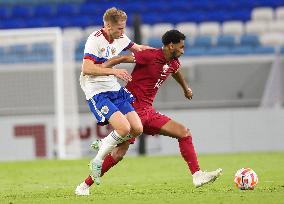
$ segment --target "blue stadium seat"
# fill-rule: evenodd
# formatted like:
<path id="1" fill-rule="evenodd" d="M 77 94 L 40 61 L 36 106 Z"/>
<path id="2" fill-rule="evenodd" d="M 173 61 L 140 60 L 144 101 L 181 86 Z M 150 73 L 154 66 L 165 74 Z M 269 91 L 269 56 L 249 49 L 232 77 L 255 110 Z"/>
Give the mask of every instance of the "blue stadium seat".
<path id="1" fill-rule="evenodd" d="M 163 22 L 167 22 L 169 23 L 176 24 L 180 22 L 184 22 L 186 18 L 187 14 L 188 13 L 182 12 L 170 12 L 168 13 L 166 14 L 168 15 L 162 15 L 161 18 Z"/>
<path id="2" fill-rule="evenodd" d="M 249 46 L 235 46 L 237 47 L 233 47 L 230 51 L 231 54 L 238 55 L 244 55 L 253 54 L 253 47 Z"/>
<path id="3" fill-rule="evenodd" d="M 15 56 L 11 55 L 4 55 L 6 56 L 1 56 L 0 59 L 0 63 L 6 63 L 4 64 L 8 63 L 12 63 L 15 62 Z"/>
<path id="4" fill-rule="evenodd" d="M 284 1 L 282 0 L 272 0 L 274 8 L 279 7 L 280 7 L 284 6 Z"/>
<path id="5" fill-rule="evenodd" d="M 268 46 L 258 46 L 254 48 L 254 53 L 259 54 L 274 54 L 275 52 L 275 51 L 274 47 Z"/>
<path id="6" fill-rule="evenodd" d="M 97 15 L 95 14 L 99 15 L 98 14 L 102 15 L 104 11 L 103 10 L 101 7 L 99 7 L 97 3 L 83 3 L 85 4 L 81 4 L 80 7 L 80 14 L 83 15 Z"/>
<path id="7" fill-rule="evenodd" d="M 239 1 L 233 1 L 223 0 L 219 0 L 214 2 L 215 6 L 215 9 L 225 10 L 228 11 L 228 10 L 233 11 L 240 9 L 238 8 L 243 8 L 243 6 L 239 4 Z"/>
<path id="8" fill-rule="evenodd" d="M 201 56 L 206 54 L 206 48 L 202 47 L 193 47 L 186 49 L 184 55 L 187 56 Z"/>
<path id="9" fill-rule="evenodd" d="M 152 10 L 153 11 L 157 11 L 157 9 L 162 9 L 165 7 L 162 5 L 158 5 L 154 4 L 157 2 L 150 2 L 146 4 L 144 3 L 140 3 L 140 4 L 134 1 L 133 2 L 129 2 L 119 6 L 117 7 L 122 9 L 128 14 L 141 13 L 148 12 Z M 157 8 L 156 6 L 161 6 Z"/>
<path id="10" fill-rule="evenodd" d="M 258 0 L 259 5 L 257 6 L 267 7 L 271 7 L 275 8 L 281 6 L 283 6 L 284 5 L 284 1 L 278 0 Z"/>
<path id="11" fill-rule="evenodd" d="M 80 11 L 80 9 L 78 5 L 76 4 L 72 4 L 68 3 L 70 4 L 61 4 L 57 5 L 57 14 L 63 16 L 69 16 L 78 15 Z"/>
<path id="12" fill-rule="evenodd" d="M 5 48 L 1 47 L 0 48 L 0 56 L 6 55 L 5 54 Z"/>
<path id="13" fill-rule="evenodd" d="M 24 28 L 26 25 L 24 20 L 18 19 L 10 19 L 2 22 L 1 23 L 4 29 L 5 28 L 9 29 L 12 28 Z"/>
<path id="14" fill-rule="evenodd" d="M 89 26 L 100 24 L 102 24 L 102 19 L 97 17 L 98 16 L 91 17 L 93 16 L 88 16 L 85 15 L 81 16 L 74 16 L 69 18 L 70 21 L 73 27 L 80 27 L 84 28 Z"/>
<path id="15" fill-rule="evenodd" d="M 162 21 L 161 15 L 157 13 L 143 13 L 141 17 L 141 19 L 142 23 L 147 24 L 152 24 L 150 25 L 157 23 L 161 23 Z"/>
<path id="16" fill-rule="evenodd" d="M 83 53 L 81 52 L 75 52 L 75 60 L 78 61 L 82 61 L 83 57 Z"/>
<path id="17" fill-rule="evenodd" d="M 222 36 L 218 36 L 217 39 L 217 45 L 220 46 L 226 46 L 231 47 L 235 45 L 236 44 L 235 41 L 235 37 L 231 35 L 220 35 Z"/>
<path id="18" fill-rule="evenodd" d="M 284 54 L 284 47 L 281 47 L 280 52 L 282 54 Z"/>
<path id="19" fill-rule="evenodd" d="M 17 45 L 12 45 L 9 49 L 9 54 L 14 54 L 12 53 L 18 54 L 27 53 L 28 51 L 28 46 L 24 44 L 19 44 Z"/>
<path id="20" fill-rule="evenodd" d="M 188 1 L 182 0 L 181 0 L 177 3 L 176 1 L 169 1 L 168 0 L 167 5 L 170 6 L 171 10 L 183 12 L 189 12 L 187 13 L 194 11 L 195 11 L 195 10 L 190 2 L 189 4 Z"/>
<path id="21" fill-rule="evenodd" d="M 215 47 L 210 47 L 206 52 L 207 55 L 226 55 L 230 54 L 230 48 L 221 46 L 213 46 Z"/>
<path id="22" fill-rule="evenodd" d="M 35 43 L 31 45 L 33 46 L 32 47 L 31 51 L 35 53 L 41 53 L 52 52 L 52 49 L 50 44 L 48 43 Z"/>
<path id="23" fill-rule="evenodd" d="M 32 46 L 31 51 L 28 56 L 25 57 L 25 60 L 29 62 L 35 62 L 40 61 L 47 62 L 51 62 L 53 58 L 53 53 L 51 45 L 48 43 L 34 43 Z"/>
<path id="24" fill-rule="evenodd" d="M 26 27 L 31 28 L 42 27 L 46 27 L 47 25 L 47 20 L 44 18 L 31 18 L 29 19 L 28 19 L 24 22 L 26 22 Z"/>
<path id="25" fill-rule="evenodd" d="M 43 53 L 30 53 L 30 54 L 24 57 L 24 61 L 27 62 L 41 62 L 39 63 L 46 62 L 52 62 L 53 60 L 53 54 L 51 53 L 41 54 Z"/>
<path id="26" fill-rule="evenodd" d="M 12 10 L 12 14 L 13 18 L 19 18 L 24 17 L 22 18 L 31 17 L 34 15 L 34 11 L 33 7 L 23 6 L 14 6 Z"/>
<path id="27" fill-rule="evenodd" d="M 206 21 L 214 21 L 223 22 L 229 20 L 235 20 L 246 21 L 250 19 L 252 7 L 264 6 L 275 7 L 284 5 L 284 0 L 258 0 L 254 1 L 242 0 L 235 1 L 223 0 L 214 1 L 210 0 L 179 0 L 178 3 L 174 1 L 158 0 L 154 1 L 146 0 L 139 0 L 134 2 L 130 0 L 119 1 L 101 0 L 15 0 L 0 0 L 0 28 L 18 28 L 26 26 L 31 27 L 51 26 L 49 25 L 65 27 L 74 25 L 84 27 L 91 25 L 102 25 L 102 16 L 106 9 L 113 6 L 124 9 L 127 13 L 129 18 L 128 25 L 132 24 L 133 13 L 141 13 L 143 23 L 152 24 L 166 22 L 176 24 L 182 22 L 194 22 L 198 23 Z M 66 22 L 62 16 L 72 16 L 71 23 Z M 37 20 L 37 18 L 48 18 L 49 24 L 45 23 L 41 20 Z M 3 22 L 2 19 L 11 19 L 12 23 Z M 92 23 L 85 16 L 89 16 L 94 19 Z M 52 20 L 54 18 L 59 18 L 58 23 Z M 36 22 L 34 23 L 28 19 L 32 17 Z M 72 17 L 77 17 L 81 19 L 78 20 Z M 82 19 L 88 20 L 85 23 Z M 83 18 L 79 17 L 84 16 Z"/>
<path id="28" fill-rule="evenodd" d="M 6 24 L 3 24 L 3 21 L 0 21 L 0 29 L 6 29 Z"/>
<path id="29" fill-rule="evenodd" d="M 52 27 L 57 27 L 57 26 L 62 28 L 67 27 L 71 25 L 72 25 L 69 18 L 65 17 L 56 17 L 48 19 L 47 26 Z"/>
<path id="30" fill-rule="evenodd" d="M 16 62 L 20 62 L 20 61 L 22 62 L 25 55 L 27 55 L 28 51 L 28 46 L 25 44 L 17 44 L 19 45 L 14 45 L 10 46 L 10 48 L 8 50 L 7 56 L 8 55 L 13 57 L 13 61 Z"/>
<path id="31" fill-rule="evenodd" d="M 197 36 L 194 40 L 193 42 L 193 46 L 196 47 L 210 47 L 212 44 L 212 38 L 209 36 Z"/>
<path id="32" fill-rule="evenodd" d="M 48 17 L 55 16 L 56 14 L 55 6 L 54 5 L 50 5 L 46 4 L 47 5 L 40 5 L 35 7 L 34 14 L 35 17 Z"/>
<path id="33" fill-rule="evenodd" d="M 260 44 L 258 36 L 256 35 L 246 34 L 248 35 L 242 35 L 240 39 L 240 44 L 244 46 L 259 46 Z"/>
<path id="34" fill-rule="evenodd" d="M 238 2 L 239 6 L 238 8 L 242 9 L 240 8 L 251 10 L 252 8 L 261 6 L 259 3 L 259 1 L 253 1 L 241 0 L 236 1 Z"/>
<path id="35" fill-rule="evenodd" d="M 149 38 L 148 41 L 148 45 L 152 47 L 158 48 L 162 47 L 162 43 L 160 38 Z"/>
<path id="36" fill-rule="evenodd" d="M 249 10 L 239 10 L 235 11 L 232 11 L 231 15 L 230 13 L 230 17 L 231 19 L 229 20 L 237 20 L 245 22 L 246 21 L 250 20 L 251 15 L 251 11 Z"/>
<path id="37" fill-rule="evenodd" d="M 75 60 L 77 61 L 81 61 L 83 59 L 84 51 L 85 44 L 85 40 L 83 40 L 79 41 L 76 45 L 75 52 Z"/>
<path id="38" fill-rule="evenodd" d="M 192 12 L 188 12 L 186 16 L 185 17 L 186 21 L 195 22 L 197 23 L 209 20 L 207 17 L 207 13 L 206 12 L 198 11 L 194 11 Z"/>
<path id="39" fill-rule="evenodd" d="M 223 22 L 231 19 L 231 17 L 230 13 L 226 12 L 228 11 L 222 10 L 218 10 L 216 11 L 212 11 L 207 13 L 207 16 L 208 20 L 212 21 Z"/>
<path id="40" fill-rule="evenodd" d="M 0 19 L 6 19 L 10 17 L 12 13 L 10 7 L 0 7 Z"/>
<path id="41" fill-rule="evenodd" d="M 203 11 L 210 10 L 210 8 L 211 2 L 208 0 L 203 0 L 201 1 L 193 1 L 190 3 L 192 7 L 192 9 L 197 10 Z"/>

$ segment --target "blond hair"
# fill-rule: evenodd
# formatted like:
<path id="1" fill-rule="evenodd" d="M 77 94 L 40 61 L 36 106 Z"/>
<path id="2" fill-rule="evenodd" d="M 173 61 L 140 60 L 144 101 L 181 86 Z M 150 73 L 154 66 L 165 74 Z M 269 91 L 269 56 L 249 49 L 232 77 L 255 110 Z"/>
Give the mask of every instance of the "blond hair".
<path id="1" fill-rule="evenodd" d="M 118 23 L 118 21 L 126 21 L 127 19 L 127 14 L 122 10 L 117 9 L 116 7 L 112 7 L 112 8 L 107 9 L 104 14 L 103 17 L 103 21 L 105 22 Z"/>

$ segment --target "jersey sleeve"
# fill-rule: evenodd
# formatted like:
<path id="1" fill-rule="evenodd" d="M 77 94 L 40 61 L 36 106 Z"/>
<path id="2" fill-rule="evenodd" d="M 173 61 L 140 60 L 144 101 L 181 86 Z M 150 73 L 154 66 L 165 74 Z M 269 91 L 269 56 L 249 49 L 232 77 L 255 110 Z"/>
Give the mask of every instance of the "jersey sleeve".
<path id="1" fill-rule="evenodd" d="M 138 51 L 133 53 L 134 59 L 136 64 L 147 64 L 148 62 L 148 65 L 151 60 L 152 62 L 153 57 L 150 53 L 150 50 L 144 50 L 142 51 Z"/>
<path id="2" fill-rule="evenodd" d="M 123 51 L 125 51 L 131 48 L 134 44 L 134 42 L 133 42 L 124 34 L 123 33 L 122 39 L 124 46 Z"/>
<path id="3" fill-rule="evenodd" d="M 99 49 L 99 42 L 98 37 L 94 36 L 95 35 L 90 35 L 87 40 L 86 45 L 85 43 L 84 55 L 84 59 L 88 59 L 93 61 L 96 64 L 101 64 L 107 60 L 106 58 L 102 58 L 98 57 Z"/>
<path id="4" fill-rule="evenodd" d="M 173 69 L 174 74 L 175 73 L 179 71 L 180 66 L 180 62 L 177 58 L 176 60 L 173 60 L 170 65 Z"/>

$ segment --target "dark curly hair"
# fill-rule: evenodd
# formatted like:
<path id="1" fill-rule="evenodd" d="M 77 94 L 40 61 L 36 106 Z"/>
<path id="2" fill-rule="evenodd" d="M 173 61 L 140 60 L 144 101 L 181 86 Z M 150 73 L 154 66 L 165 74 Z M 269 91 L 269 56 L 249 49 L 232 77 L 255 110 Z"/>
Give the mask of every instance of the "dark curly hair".
<path id="1" fill-rule="evenodd" d="M 166 32 L 162 37 L 162 43 L 165 45 L 167 45 L 171 43 L 176 44 L 180 42 L 181 40 L 185 40 L 185 38 L 186 38 L 184 34 L 177 30 L 170 30 Z"/>

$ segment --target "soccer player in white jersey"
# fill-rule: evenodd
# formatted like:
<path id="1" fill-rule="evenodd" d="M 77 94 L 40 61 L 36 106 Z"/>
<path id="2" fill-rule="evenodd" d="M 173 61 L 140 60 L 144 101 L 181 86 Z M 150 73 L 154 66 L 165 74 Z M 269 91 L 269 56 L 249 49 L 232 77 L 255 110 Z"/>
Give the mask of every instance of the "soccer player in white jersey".
<path id="1" fill-rule="evenodd" d="M 106 155 L 112 151 L 115 146 L 130 138 L 139 136 L 143 131 L 143 127 L 140 119 L 138 115 L 134 110 L 131 104 L 134 99 L 132 94 L 127 89 L 123 87 L 117 82 L 117 78 L 124 80 L 126 82 L 131 81 L 131 75 L 124 69 L 103 68 L 101 64 L 111 58 L 118 55 L 122 51 L 128 49 L 131 51 L 138 51 L 149 48 L 148 46 L 140 45 L 132 42 L 124 33 L 126 25 L 127 17 L 125 12 L 114 7 L 113 7 L 105 11 L 103 18 L 104 28 L 94 32 L 89 36 L 85 45 L 84 56 L 81 75 L 80 78 L 80 84 L 86 96 L 90 109 L 95 116 L 99 124 L 103 124 L 110 123 L 114 130 L 106 137 L 102 141 L 102 145 L 96 156 L 90 163 L 90 167 L 91 171 L 90 175 L 96 184 L 100 184 L 100 178 L 102 163 Z M 88 194 L 87 186 L 79 185 L 74 192 L 78 195 Z"/>

